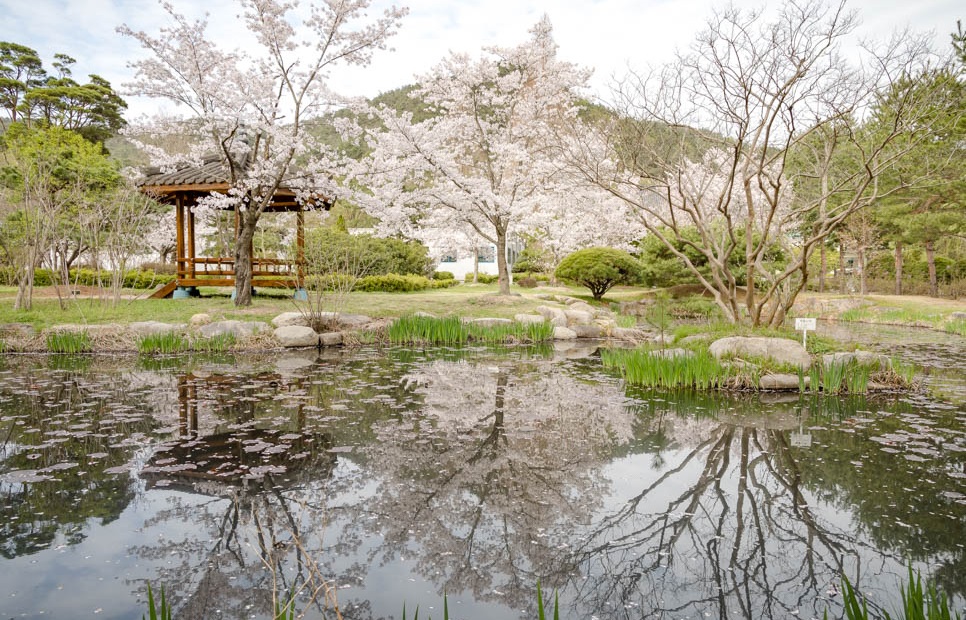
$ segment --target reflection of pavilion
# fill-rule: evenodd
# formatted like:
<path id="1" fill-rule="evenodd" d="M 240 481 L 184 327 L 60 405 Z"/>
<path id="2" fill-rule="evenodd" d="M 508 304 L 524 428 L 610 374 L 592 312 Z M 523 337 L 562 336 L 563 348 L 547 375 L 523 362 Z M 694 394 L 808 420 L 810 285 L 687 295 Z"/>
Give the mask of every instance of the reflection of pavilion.
<path id="1" fill-rule="evenodd" d="M 328 452 L 331 442 L 329 435 L 305 430 L 305 414 L 300 404 L 289 428 L 262 428 L 256 425 L 256 400 L 245 393 L 253 389 L 282 391 L 299 385 L 274 373 L 262 373 L 255 375 L 197 375 L 189 373 L 178 377 L 179 414 L 178 437 L 162 444 L 141 471 L 150 488 L 164 481 L 165 486 L 175 485 L 186 490 L 199 491 L 204 482 L 225 485 L 246 484 L 272 475 L 274 482 L 294 478 L 293 473 L 310 468 L 314 479 L 330 477 L 337 457 Z M 199 403 L 214 402 L 221 406 L 221 411 L 210 411 L 211 417 L 229 415 L 230 431 L 199 429 Z"/>

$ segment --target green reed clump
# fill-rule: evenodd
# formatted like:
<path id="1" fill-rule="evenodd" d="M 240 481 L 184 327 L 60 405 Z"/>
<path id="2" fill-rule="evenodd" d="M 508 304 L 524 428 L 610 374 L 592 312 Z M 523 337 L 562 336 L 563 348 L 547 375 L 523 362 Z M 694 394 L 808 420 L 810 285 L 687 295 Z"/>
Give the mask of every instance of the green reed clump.
<path id="1" fill-rule="evenodd" d="M 196 351 L 210 353 L 220 353 L 230 350 L 236 343 L 236 338 L 234 334 L 229 333 L 215 335 L 209 338 L 199 338 L 194 340 L 191 348 Z"/>
<path id="2" fill-rule="evenodd" d="M 408 315 L 399 318 L 388 327 L 387 334 L 390 343 L 415 345 L 436 344 L 458 345 L 474 342 L 489 344 L 505 344 L 529 342 L 543 342 L 551 339 L 553 335 L 553 326 L 548 323 L 525 324 L 517 322 L 484 325 L 476 323 L 464 323 L 459 317 L 435 317 Z"/>
<path id="3" fill-rule="evenodd" d="M 74 354 L 87 352 L 91 351 L 91 339 L 89 333 L 85 331 L 71 332 L 73 331 L 53 331 L 46 334 L 46 345 L 49 352 L 53 353 Z"/>
<path id="4" fill-rule="evenodd" d="M 943 331 L 944 331 L 960 335 L 966 337 L 966 319 L 951 319 L 943 325 Z"/>
<path id="5" fill-rule="evenodd" d="M 172 616 L 172 611 L 170 605 L 166 599 L 164 587 L 162 586 L 160 592 L 160 606 L 156 608 L 155 601 L 150 583 L 148 583 L 148 605 L 149 609 L 148 616 L 142 615 L 142 620 L 171 620 Z"/>
<path id="6" fill-rule="evenodd" d="M 666 389 L 681 388 L 710 389 L 725 387 L 729 379 L 735 375 L 734 370 L 722 364 L 708 352 L 699 352 L 689 356 L 684 355 L 672 357 L 663 356 L 658 352 L 636 349 L 605 349 L 600 352 L 604 367 L 618 369 L 627 383 L 647 388 L 662 388 Z"/>
<path id="7" fill-rule="evenodd" d="M 390 343 L 395 344 L 466 344 L 468 337 L 468 332 L 461 320 L 457 317 L 445 317 L 441 318 L 417 315 L 408 315 L 399 318 L 390 325 L 387 332 Z"/>
<path id="8" fill-rule="evenodd" d="M 947 595 L 938 591 L 934 583 L 928 582 L 924 586 L 919 571 L 913 571 L 911 564 L 908 569 L 908 584 L 900 587 L 902 602 L 901 612 L 895 616 L 896 620 L 961 620 L 960 613 L 950 611 Z M 892 620 L 893 616 L 883 610 L 883 616 L 874 616 L 869 613 L 868 602 L 864 597 L 860 597 L 848 579 L 843 575 L 842 580 L 843 603 L 846 620 L 868 620 L 872 618 L 881 618 L 885 620 Z M 828 618 L 827 610 L 823 617 Z"/>
<path id="9" fill-rule="evenodd" d="M 138 351 L 143 354 L 174 354 L 189 351 L 191 348 L 191 344 L 188 338 L 184 334 L 175 332 L 166 332 L 164 333 L 148 334 L 140 337 L 137 342 Z"/>

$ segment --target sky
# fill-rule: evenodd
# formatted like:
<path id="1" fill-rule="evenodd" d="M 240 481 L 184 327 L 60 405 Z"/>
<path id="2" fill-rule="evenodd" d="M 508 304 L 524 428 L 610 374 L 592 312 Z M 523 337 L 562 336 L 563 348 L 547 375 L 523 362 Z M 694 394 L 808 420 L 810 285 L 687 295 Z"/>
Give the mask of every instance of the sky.
<path id="1" fill-rule="evenodd" d="M 484 46 L 514 46 L 528 39 L 527 31 L 544 13 L 550 17 L 561 58 L 595 70 L 591 83 L 594 94 L 605 98 L 610 85 L 630 68 L 641 70 L 671 61 L 675 50 L 685 50 L 716 7 L 725 6 L 721 0 L 396 0 L 411 10 L 391 44 L 395 51 L 378 52 L 369 67 L 333 72 L 329 85 L 342 95 L 370 97 L 412 82 L 452 52 L 464 52 L 477 57 Z M 156 36 L 166 17 L 159 3 L 152 0 L 0 0 L 0 40 L 22 44 L 37 50 L 48 69 L 55 53 L 65 53 L 75 58 L 74 75 L 80 82 L 90 73 L 98 74 L 123 93 L 123 85 L 135 75 L 126 64 L 145 55 L 134 41 L 115 32 L 121 23 Z M 849 0 L 847 7 L 858 11 L 861 24 L 855 36 L 881 38 L 903 28 L 932 33 L 936 47 L 946 51 L 958 18 L 966 22 L 966 8 L 961 0 Z M 234 18 L 240 11 L 232 0 L 170 0 L 177 10 L 191 17 L 202 17 L 208 11 L 210 35 L 234 49 L 240 39 Z M 129 122 L 144 114 L 178 114 L 177 107 L 157 101 L 126 96 L 129 106 L 126 116 Z M 381 13 L 393 0 L 373 0 L 370 14 Z M 769 3 L 732 0 L 737 7 L 756 8 Z"/>

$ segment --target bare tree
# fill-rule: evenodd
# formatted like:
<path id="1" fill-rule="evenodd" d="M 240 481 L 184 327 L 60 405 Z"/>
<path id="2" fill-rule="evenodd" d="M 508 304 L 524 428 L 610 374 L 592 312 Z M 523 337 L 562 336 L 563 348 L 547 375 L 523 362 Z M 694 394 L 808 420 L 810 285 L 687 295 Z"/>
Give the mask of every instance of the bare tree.
<path id="1" fill-rule="evenodd" d="M 566 140 L 571 167 L 587 182 L 602 187 L 637 210 L 650 234 L 657 236 L 692 272 L 731 321 L 778 326 L 808 278 L 809 256 L 854 213 L 916 181 L 908 177 L 888 186 L 875 181 L 928 135 L 930 102 L 942 92 L 922 87 L 920 76 L 933 58 L 922 40 L 905 33 L 880 48 L 865 47 L 862 67 L 855 67 L 844 58 L 841 49 L 857 20 L 841 3 L 830 7 L 814 0 L 790 0 L 769 20 L 763 12 L 746 12 L 733 8 L 715 14 L 687 52 L 660 70 L 628 76 L 615 90 L 617 118 L 584 126 Z M 676 243 L 701 254 L 706 265 L 696 265 Z M 902 105 L 879 106 L 888 88 Z M 782 251 L 786 260 L 770 262 L 769 256 Z M 801 151 L 819 154 L 810 160 Z"/>

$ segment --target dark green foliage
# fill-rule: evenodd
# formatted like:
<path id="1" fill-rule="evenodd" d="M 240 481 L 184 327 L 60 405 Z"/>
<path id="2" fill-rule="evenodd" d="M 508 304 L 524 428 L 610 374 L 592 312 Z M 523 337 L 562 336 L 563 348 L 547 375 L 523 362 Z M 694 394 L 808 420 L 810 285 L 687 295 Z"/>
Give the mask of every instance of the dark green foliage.
<path id="1" fill-rule="evenodd" d="M 454 280 L 455 277 L 453 273 L 449 271 L 435 271 L 433 274 L 433 279 L 442 281 L 449 280 Z"/>
<path id="2" fill-rule="evenodd" d="M 586 287 L 590 290 L 594 298 L 598 300 L 612 287 L 619 284 L 630 285 L 639 283 L 643 270 L 640 262 L 629 254 L 621 250 L 603 247 L 595 247 L 576 251 L 563 259 L 556 270 L 556 276 L 561 279 L 571 281 Z"/>
<path id="3" fill-rule="evenodd" d="M 432 262 L 429 258 L 426 247 L 416 241 L 406 241 L 394 238 L 382 238 L 369 235 L 351 235 L 345 232 L 330 228 L 320 228 L 309 232 L 306 236 L 305 252 L 310 273 L 327 273 L 327 265 L 337 265 L 343 262 L 339 258 L 350 254 L 364 267 L 365 275 L 404 274 L 427 275 L 431 273 Z"/>
<path id="4" fill-rule="evenodd" d="M 498 275 L 492 274 L 478 273 L 476 278 L 476 282 L 480 284 L 490 284 L 498 281 Z M 473 282 L 474 277 L 474 273 L 467 273 L 464 278 L 464 281 L 468 283 Z"/>
<path id="5" fill-rule="evenodd" d="M 353 283 L 348 275 L 331 273 L 320 275 L 312 275 L 307 278 L 307 284 L 314 290 L 348 290 L 366 292 L 411 292 L 432 289 L 447 288 L 459 284 L 454 280 L 431 280 L 425 276 L 389 274 L 366 276 L 358 279 Z"/>

